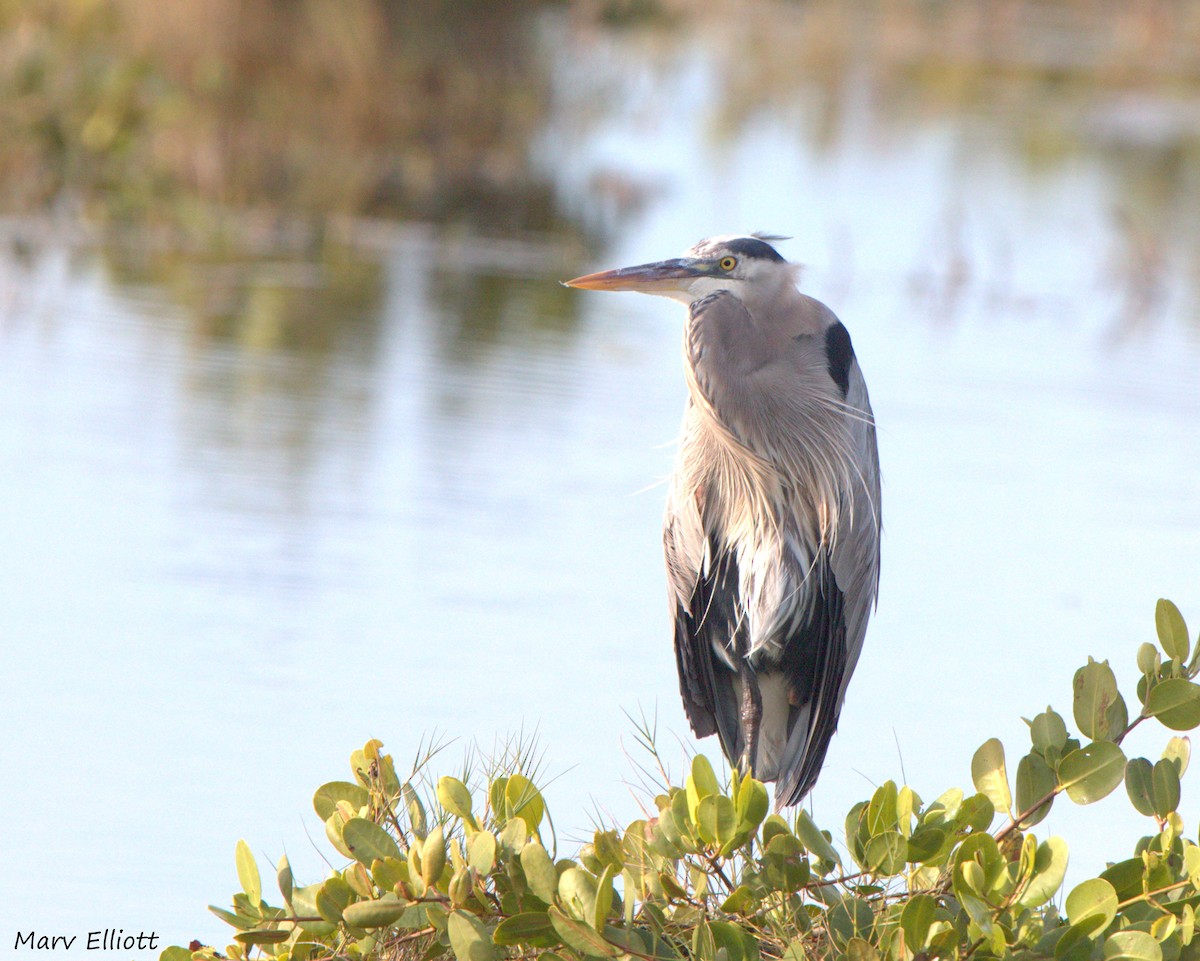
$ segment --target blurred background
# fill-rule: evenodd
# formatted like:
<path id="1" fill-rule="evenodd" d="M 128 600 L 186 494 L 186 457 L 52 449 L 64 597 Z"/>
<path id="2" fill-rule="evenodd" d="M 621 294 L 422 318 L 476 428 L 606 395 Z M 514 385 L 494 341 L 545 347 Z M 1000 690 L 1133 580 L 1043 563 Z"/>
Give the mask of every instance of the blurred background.
<path id="1" fill-rule="evenodd" d="M 600 819 L 630 820 L 640 811 L 632 715 L 655 717 L 662 750 L 681 764 L 694 744 L 679 706 L 661 566 L 660 513 L 685 391 L 679 356 L 682 311 L 662 300 L 570 292 L 557 282 L 588 270 L 674 256 L 704 235 L 765 229 L 793 237 L 779 246 L 851 330 L 877 413 L 884 482 L 883 576 L 878 611 L 811 811 L 838 834 L 845 809 L 887 778 L 905 779 L 927 799 L 969 780 L 969 756 L 986 737 L 1001 736 L 1014 763 L 1029 743 L 1023 722 L 1049 703 L 1070 717 L 1070 673 L 1090 655 L 1108 659 L 1130 689 L 1137 642 L 1152 639 L 1154 599 L 1167 595 L 1200 627 L 1200 5 L 1162 0 L 889 0 L 512 2 L 343 0 L 0 0 L 0 599 L 3 693 L 0 937 L 119 928 L 225 945 L 231 932 L 203 909 L 235 890 L 234 842 L 244 836 L 264 865 L 286 852 L 300 882 L 320 879 L 329 852 L 309 799 L 320 782 L 346 778 L 349 751 L 378 736 L 404 768 L 427 736 L 453 738 L 443 765 L 536 732 L 559 840 L 569 849 Z M 1146 831 L 1118 797 L 1087 809 L 1058 809 L 1036 831 L 1066 836 L 1077 882 Z M 1132 748 L 1156 758 L 1166 737 L 1138 729 Z"/>

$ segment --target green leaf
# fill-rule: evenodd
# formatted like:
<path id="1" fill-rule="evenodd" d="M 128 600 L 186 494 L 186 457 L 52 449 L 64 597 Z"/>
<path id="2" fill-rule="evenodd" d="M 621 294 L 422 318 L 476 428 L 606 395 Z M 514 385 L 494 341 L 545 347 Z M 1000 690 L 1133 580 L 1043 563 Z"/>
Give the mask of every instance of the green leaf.
<path id="1" fill-rule="evenodd" d="M 353 858 L 353 854 L 343 839 L 343 829 L 344 823 L 340 812 L 335 811 L 326 822 L 325 826 L 327 838 L 338 852 L 349 858 Z"/>
<path id="2" fill-rule="evenodd" d="M 1153 678 L 1157 677 L 1161 664 L 1161 657 L 1158 649 L 1152 643 L 1144 643 L 1139 646 L 1136 658 L 1136 662 L 1140 672 L 1145 676 Z"/>
<path id="3" fill-rule="evenodd" d="M 686 782 L 686 791 L 687 809 L 692 822 L 697 822 L 700 803 L 704 798 L 721 793 L 720 787 L 711 764 L 705 755 L 698 754 L 693 757 L 691 772 Z"/>
<path id="4" fill-rule="evenodd" d="M 545 804 L 542 795 L 530 779 L 519 773 L 509 776 L 505 789 L 505 799 L 510 817 L 518 817 L 524 821 L 530 834 L 537 831 L 545 812 Z"/>
<path id="5" fill-rule="evenodd" d="M 527 823 L 523 818 L 514 817 L 505 824 L 498 837 L 498 842 L 501 849 L 511 854 L 519 854 L 529 841 L 529 831 Z"/>
<path id="6" fill-rule="evenodd" d="M 1155 941 L 1160 943 L 1166 941 L 1176 929 L 1179 921 L 1174 914 L 1168 912 L 1160 916 L 1151 924 L 1150 933 Z"/>
<path id="7" fill-rule="evenodd" d="M 1087 924 L 1068 926 L 1054 944 L 1054 957 L 1063 961 L 1087 961 L 1091 954 L 1091 945 L 1090 940 L 1094 932 L 1090 919 Z"/>
<path id="8" fill-rule="evenodd" d="M 607 942 L 602 936 L 589 926 L 566 915 L 557 908 L 552 906 L 547 913 L 555 930 L 566 945 L 587 956 L 614 957 L 622 953 L 621 949 Z"/>
<path id="9" fill-rule="evenodd" d="M 1057 785 L 1055 773 L 1037 753 L 1030 753 L 1022 758 L 1018 765 L 1016 777 L 1016 807 L 1019 814 L 1030 810 L 1034 804 L 1051 794 Z M 1050 810 L 1054 798 L 1050 797 L 1045 803 L 1023 818 L 1019 825 L 1022 830 L 1027 830 L 1044 819 Z"/>
<path id="10" fill-rule="evenodd" d="M 495 835 L 489 831 L 481 830 L 471 836 L 467 843 L 467 862 L 479 875 L 485 876 L 491 873 L 496 861 L 497 843 Z"/>
<path id="11" fill-rule="evenodd" d="M 424 805 L 420 797 L 407 780 L 402 786 L 402 796 L 413 834 L 419 839 L 424 839 L 428 830 L 428 822 Z"/>
<path id="12" fill-rule="evenodd" d="M 548 915 L 540 910 L 515 914 L 502 921 L 493 933 L 493 941 L 499 945 L 528 944 L 535 947 L 547 947 L 557 943 L 559 938 Z"/>
<path id="13" fill-rule="evenodd" d="M 805 849 L 821 860 L 834 863 L 840 863 L 840 859 L 829 841 L 808 814 L 805 809 L 801 808 L 796 817 L 796 835 L 803 845 Z"/>
<path id="14" fill-rule="evenodd" d="M 777 891 L 790 893 L 795 891 L 810 879 L 810 867 L 799 839 L 789 833 L 774 835 L 763 851 L 763 876 L 768 886 Z"/>
<path id="15" fill-rule="evenodd" d="M 956 892 L 960 897 L 970 893 L 983 894 L 987 887 L 987 880 L 981 864 L 968 860 L 958 865 L 958 873 L 955 877 L 955 881 L 961 881 L 961 885 L 956 887 Z"/>
<path id="16" fill-rule="evenodd" d="M 439 824 L 430 831 L 421 847 L 421 877 L 427 886 L 433 886 L 438 882 L 446 863 L 446 852 L 443 826 Z"/>
<path id="17" fill-rule="evenodd" d="M 547 904 L 553 904 L 558 891 L 559 880 L 555 866 L 544 847 L 538 841 L 530 841 L 520 852 L 519 859 L 526 881 L 534 895 Z"/>
<path id="18" fill-rule="evenodd" d="M 395 923 L 409 908 L 408 904 L 397 899 L 393 896 L 375 900 L 364 900 L 348 905 L 342 912 L 343 920 L 349 925 L 369 929 L 387 927 Z"/>
<path id="19" fill-rule="evenodd" d="M 761 837 L 761 842 L 764 846 L 769 843 L 774 836 L 781 834 L 790 834 L 792 833 L 785 820 L 778 813 L 772 813 L 767 816 L 762 824 Z"/>
<path id="20" fill-rule="evenodd" d="M 698 754 L 693 757 L 691 769 L 691 775 L 696 784 L 700 797 L 721 793 L 721 788 L 711 763 L 705 755 Z"/>
<path id="21" fill-rule="evenodd" d="M 1095 741 L 1090 744 L 1072 751 L 1063 758 L 1059 765 L 1058 772 L 1059 783 L 1073 801 L 1080 804 L 1092 803 L 1106 796 L 1120 784 L 1124 774 L 1125 758 L 1119 746 L 1109 741 Z"/>
<path id="22" fill-rule="evenodd" d="M 1137 857 L 1110 864 L 1099 876 L 1112 884 L 1119 900 L 1123 902 L 1141 895 L 1143 891 L 1143 879 L 1145 875 L 1145 864 L 1141 857 Z"/>
<path id="23" fill-rule="evenodd" d="M 748 961 L 752 958 L 757 961 L 757 943 L 738 925 L 728 922 L 713 920 L 709 924 L 718 956 L 723 949 L 729 961 Z"/>
<path id="24" fill-rule="evenodd" d="M 346 801 L 353 809 L 358 810 L 369 804 L 369 792 L 359 785 L 341 781 L 334 781 L 322 785 L 314 794 L 313 805 L 316 812 L 323 821 L 327 821 L 336 809 L 338 801 Z"/>
<path id="25" fill-rule="evenodd" d="M 178 946 L 171 946 L 164 949 L 159 956 L 159 961 L 192 961 L 192 950 Z"/>
<path id="26" fill-rule="evenodd" d="M 809 961 L 809 953 L 802 940 L 795 940 L 789 944 L 782 954 L 780 961 Z"/>
<path id="27" fill-rule="evenodd" d="M 902 834 L 907 838 L 912 835 L 914 815 L 921 809 L 921 799 L 909 786 L 903 786 L 897 794 L 897 825 Z"/>
<path id="28" fill-rule="evenodd" d="M 293 908 L 296 915 L 312 917 L 319 914 L 317 906 L 317 898 L 322 886 L 321 882 L 305 886 L 296 887 L 293 892 Z M 304 933 L 320 936 L 330 933 L 336 929 L 336 924 L 321 920 L 302 922 L 299 926 Z"/>
<path id="29" fill-rule="evenodd" d="M 373 861 L 370 869 L 372 879 L 378 887 L 385 891 L 392 891 L 398 882 L 409 880 L 409 873 L 407 864 L 401 859 L 390 857 Z"/>
<path id="30" fill-rule="evenodd" d="M 231 912 L 227 910 L 211 905 L 207 909 L 224 922 L 240 930 L 246 930 L 254 927 L 261 922 L 261 918 L 251 917 Z"/>
<path id="31" fill-rule="evenodd" d="M 612 830 L 603 831 L 597 830 L 593 836 L 593 849 L 595 856 L 602 865 L 612 865 L 618 873 L 623 867 L 625 858 L 620 839 L 616 831 Z"/>
<path id="32" fill-rule="evenodd" d="M 995 809 L 990 799 L 984 794 L 978 793 L 964 798 L 954 818 L 955 823 L 959 828 L 966 827 L 976 832 L 986 831 L 995 817 Z"/>
<path id="33" fill-rule="evenodd" d="M 315 905 L 317 912 L 323 919 L 332 923 L 341 923 L 344 909 L 355 900 L 355 896 L 347 883 L 339 876 L 332 876 L 322 883 L 315 896 Z"/>
<path id="34" fill-rule="evenodd" d="M 1187 770 L 1190 757 L 1190 741 L 1188 737 L 1172 736 L 1162 754 L 1163 758 L 1172 761 L 1176 767 L 1178 776 L 1182 778 Z"/>
<path id="35" fill-rule="evenodd" d="M 469 790 L 461 780 L 450 776 L 444 776 L 437 781 L 436 792 L 438 801 L 446 811 L 458 817 L 473 827 L 475 823 L 472 813 L 472 798 Z"/>
<path id="36" fill-rule="evenodd" d="M 1192 885 L 1200 889 L 1200 848 L 1189 842 L 1185 842 L 1183 852 L 1183 865 L 1184 871 Z"/>
<path id="37" fill-rule="evenodd" d="M 436 928 L 439 933 L 446 933 L 450 914 L 450 910 L 440 903 L 427 902 L 422 906 L 425 913 L 428 924 Z"/>
<path id="38" fill-rule="evenodd" d="M 289 861 L 285 855 L 281 855 L 277 865 L 277 883 L 285 904 L 291 904 L 294 885 L 294 880 Z"/>
<path id="39" fill-rule="evenodd" d="M 599 933 L 603 933 L 606 921 L 611 911 L 614 896 L 613 877 L 615 872 L 613 865 L 609 864 L 605 866 L 596 884 L 596 892 L 592 916 L 592 925 Z"/>
<path id="40" fill-rule="evenodd" d="M 590 923 L 594 913 L 597 890 L 596 880 L 589 872 L 582 868 L 570 868 L 563 872 L 558 882 L 558 893 L 563 905 L 574 918 Z"/>
<path id="41" fill-rule="evenodd" d="M 1067 740 L 1068 734 L 1065 723 L 1060 715 L 1048 706 L 1046 711 L 1036 716 L 1031 723 L 1031 739 L 1034 748 L 1045 757 L 1050 751 L 1061 752 Z"/>
<path id="42" fill-rule="evenodd" d="M 692 943 L 691 956 L 694 961 L 716 961 L 716 945 L 709 922 L 702 917 L 694 928 L 692 934 Z"/>
<path id="43" fill-rule="evenodd" d="M 966 889 L 963 893 L 975 893 L 988 900 L 999 893 L 998 885 L 1007 878 L 1006 862 L 994 838 L 988 834 L 979 832 L 965 839 L 955 852 L 954 858 L 956 870 L 954 875 L 955 891 L 959 893 L 959 873 Z"/>
<path id="44" fill-rule="evenodd" d="M 851 939 L 868 937 L 874 925 L 874 913 L 866 900 L 849 895 L 841 900 L 828 911 L 827 918 L 830 932 L 835 942 L 844 948 Z"/>
<path id="45" fill-rule="evenodd" d="M 1104 961 L 1163 961 L 1163 954 L 1161 946 L 1150 934 L 1135 930 L 1125 930 L 1110 935 L 1105 941 L 1103 948 Z"/>
<path id="46" fill-rule="evenodd" d="M 1153 770 L 1151 763 L 1147 759 L 1139 757 L 1131 759 L 1127 762 L 1125 773 L 1125 784 L 1129 798 L 1134 808 L 1140 813 L 1146 816 L 1154 816 L 1155 812 L 1153 796 L 1152 774 Z"/>
<path id="47" fill-rule="evenodd" d="M 898 828 L 898 790 L 894 781 L 888 780 L 877 788 L 872 797 L 867 808 L 866 823 L 868 837 L 880 834 Z"/>
<path id="48" fill-rule="evenodd" d="M 730 914 L 739 914 L 747 916 L 753 913 L 760 900 L 755 894 L 752 889 L 746 885 L 741 884 L 733 891 L 720 906 L 721 911 Z"/>
<path id="49" fill-rule="evenodd" d="M 1051 837 L 1039 845 L 1036 854 L 1032 879 L 1017 898 L 1018 902 L 1028 908 L 1036 908 L 1050 900 L 1058 891 L 1064 880 L 1068 862 L 1068 848 L 1065 841 L 1058 837 Z"/>
<path id="50" fill-rule="evenodd" d="M 871 834 L 868 825 L 869 804 L 865 801 L 860 801 L 851 807 L 844 820 L 844 834 L 852 856 L 857 862 L 861 863 L 863 859 L 863 849 Z"/>
<path id="51" fill-rule="evenodd" d="M 900 874 L 904 870 L 907 854 L 907 840 L 897 831 L 893 830 L 870 838 L 865 848 L 866 865 L 869 870 L 878 875 L 893 876 Z"/>
<path id="52" fill-rule="evenodd" d="M 939 827 L 928 826 L 918 828 L 908 840 L 908 848 L 906 856 L 906 861 L 914 863 L 926 863 L 937 856 L 942 849 L 948 836 L 947 831 Z"/>
<path id="53" fill-rule="evenodd" d="M 1166 818 L 1168 814 L 1177 810 L 1181 796 L 1180 780 L 1173 762 L 1167 759 L 1160 759 L 1154 766 L 1152 772 L 1152 790 L 1154 813 L 1160 819 Z"/>
<path id="54" fill-rule="evenodd" d="M 699 804 L 697 825 L 699 829 L 701 839 L 710 844 L 723 845 L 733 838 L 736 818 L 733 802 L 723 795 L 712 795 L 702 799 Z"/>
<path id="55" fill-rule="evenodd" d="M 250 945 L 271 944 L 280 943 L 287 940 L 290 936 L 290 931 L 274 929 L 265 929 L 236 933 L 233 938 L 241 944 Z"/>
<path id="56" fill-rule="evenodd" d="M 846 943 L 845 956 L 846 961 L 878 961 L 879 954 L 875 947 L 868 941 L 862 938 L 853 938 Z"/>
<path id="57" fill-rule="evenodd" d="M 997 811 L 1010 812 L 1012 800 L 1006 769 L 1005 755 L 1002 743 L 997 738 L 991 738 L 978 748 L 972 759 L 971 766 L 972 779 L 977 791 L 987 796 Z"/>
<path id="58" fill-rule="evenodd" d="M 927 945 L 929 932 L 934 919 L 937 906 L 936 900 L 932 896 L 925 894 L 919 894 L 911 897 L 902 910 L 900 922 L 905 938 L 905 945 L 910 955 L 916 954 Z"/>
<path id="59" fill-rule="evenodd" d="M 235 860 L 238 877 L 242 889 L 252 904 L 256 906 L 262 901 L 261 892 L 261 881 L 258 869 L 253 855 L 247 843 L 243 840 L 239 840 L 236 846 L 235 855 Z"/>
<path id="60" fill-rule="evenodd" d="M 447 885 L 447 892 L 453 907 L 463 907 L 473 892 L 473 877 L 471 872 L 464 863 L 462 866 L 453 869 L 451 876 Z"/>
<path id="61" fill-rule="evenodd" d="M 493 961 L 497 955 L 496 947 L 486 926 L 474 915 L 462 910 L 452 911 L 447 920 L 447 931 L 451 947 L 458 961 Z"/>
<path id="62" fill-rule="evenodd" d="M 1174 603 L 1166 599 L 1159 599 L 1156 604 L 1155 617 L 1157 633 L 1161 646 L 1169 658 L 1176 658 L 1181 662 L 1187 660 L 1190 650 L 1190 646 L 1186 624 L 1180 612 Z"/>
<path id="63" fill-rule="evenodd" d="M 1128 724 L 1128 715 L 1123 699 L 1119 693 L 1115 677 L 1107 661 L 1098 662 L 1089 657 L 1088 664 L 1076 672 L 1073 685 L 1073 709 L 1076 722 L 1081 732 L 1093 740 L 1110 740 L 1120 735 Z"/>
<path id="64" fill-rule="evenodd" d="M 1146 697 L 1145 712 L 1148 716 L 1156 717 L 1169 729 L 1179 731 L 1190 730 L 1200 725 L 1200 687 L 1192 682 L 1182 678 L 1168 678 L 1151 689 Z"/>
<path id="65" fill-rule="evenodd" d="M 349 820 L 342 826 L 342 839 L 354 859 L 368 868 L 374 860 L 388 858 L 401 858 L 401 852 L 395 840 L 379 825 L 365 818 L 357 817 Z"/>
<path id="66" fill-rule="evenodd" d="M 1115 889 L 1109 882 L 1101 878 L 1094 878 L 1077 885 L 1068 895 L 1065 902 L 1065 908 L 1068 919 L 1072 926 L 1078 926 L 1090 933 L 1097 933 L 1107 927 L 1115 918 L 1119 902 Z"/>
<path id="67" fill-rule="evenodd" d="M 741 783 L 735 807 L 736 831 L 753 835 L 769 812 L 769 794 L 763 782 L 748 777 Z"/>

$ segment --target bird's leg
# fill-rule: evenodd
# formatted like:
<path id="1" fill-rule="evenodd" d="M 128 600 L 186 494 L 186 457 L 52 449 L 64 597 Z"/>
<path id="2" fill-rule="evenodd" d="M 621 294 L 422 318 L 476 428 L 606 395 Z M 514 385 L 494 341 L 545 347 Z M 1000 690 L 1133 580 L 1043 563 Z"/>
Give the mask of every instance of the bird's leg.
<path id="1" fill-rule="evenodd" d="M 762 716 L 762 696 L 753 670 L 743 657 L 740 664 L 739 672 L 742 683 L 742 701 L 741 716 L 744 738 L 744 750 L 740 765 L 743 775 L 753 777 L 757 750 L 759 732 Z"/>

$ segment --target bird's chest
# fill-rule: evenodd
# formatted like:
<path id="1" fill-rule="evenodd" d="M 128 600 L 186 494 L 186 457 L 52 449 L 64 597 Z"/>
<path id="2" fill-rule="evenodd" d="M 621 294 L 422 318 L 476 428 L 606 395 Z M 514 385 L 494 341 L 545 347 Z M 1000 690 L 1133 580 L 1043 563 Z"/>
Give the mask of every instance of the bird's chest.
<path id="1" fill-rule="evenodd" d="M 694 507 L 708 539 L 716 541 L 724 548 L 733 548 L 751 541 L 760 534 L 777 526 L 778 508 L 784 492 L 784 479 L 774 464 L 744 444 L 728 424 L 715 421 L 709 412 L 693 402 L 688 408 L 676 479 L 677 488 Z"/>
<path id="2" fill-rule="evenodd" d="M 790 477 L 768 458 L 730 442 L 727 432 L 706 423 L 702 412 L 690 412 L 697 420 L 685 429 L 677 482 L 677 496 L 689 498 L 703 532 L 704 556 L 700 565 L 702 578 L 719 571 L 722 584 L 734 594 L 729 600 L 744 631 L 740 644 L 759 661 L 771 663 L 781 655 L 783 642 L 804 618 L 811 602 L 808 575 L 820 550 L 819 528 L 810 500 L 797 491 Z M 735 638 L 721 639 L 732 655 Z"/>

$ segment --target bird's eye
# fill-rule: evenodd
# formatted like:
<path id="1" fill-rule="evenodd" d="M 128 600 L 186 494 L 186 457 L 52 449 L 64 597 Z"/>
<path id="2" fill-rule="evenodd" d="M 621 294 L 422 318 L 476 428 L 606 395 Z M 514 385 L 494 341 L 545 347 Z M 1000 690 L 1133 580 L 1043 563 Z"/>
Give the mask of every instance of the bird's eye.
<path id="1" fill-rule="evenodd" d="M 736 266 L 737 262 L 736 258 L 730 256 L 726 256 L 719 261 L 719 265 L 722 270 L 731 271 Z"/>

